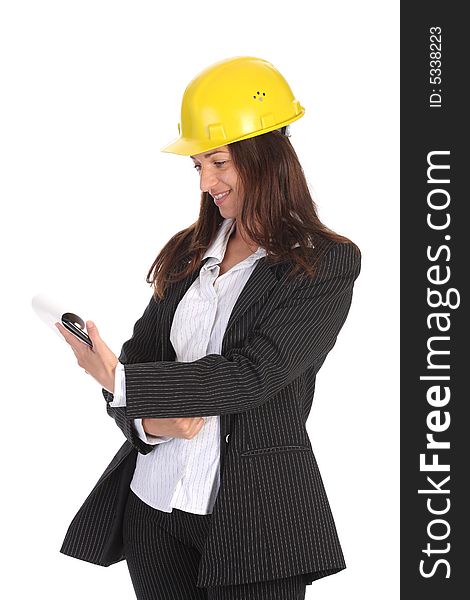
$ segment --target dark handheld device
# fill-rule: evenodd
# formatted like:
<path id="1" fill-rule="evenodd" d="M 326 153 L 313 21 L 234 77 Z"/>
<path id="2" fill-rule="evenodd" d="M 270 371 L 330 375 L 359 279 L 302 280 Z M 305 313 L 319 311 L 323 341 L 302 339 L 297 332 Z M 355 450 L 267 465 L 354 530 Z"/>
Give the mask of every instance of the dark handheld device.
<path id="1" fill-rule="evenodd" d="M 84 321 L 77 315 L 69 312 L 62 314 L 61 321 L 64 327 L 78 338 L 87 344 L 93 349 L 93 345 L 91 339 L 85 331 L 86 327 Z"/>

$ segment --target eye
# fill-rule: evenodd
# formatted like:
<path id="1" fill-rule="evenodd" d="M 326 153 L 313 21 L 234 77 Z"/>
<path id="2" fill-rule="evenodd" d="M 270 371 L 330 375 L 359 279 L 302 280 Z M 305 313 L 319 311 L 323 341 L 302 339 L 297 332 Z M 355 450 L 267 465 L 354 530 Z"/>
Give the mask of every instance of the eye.
<path id="1" fill-rule="evenodd" d="M 228 161 L 214 161 L 214 163 L 212 164 L 216 165 L 217 168 L 219 168 L 223 167 L 226 163 Z M 201 168 L 201 165 L 198 164 L 194 164 L 194 167 L 199 174 Z"/>

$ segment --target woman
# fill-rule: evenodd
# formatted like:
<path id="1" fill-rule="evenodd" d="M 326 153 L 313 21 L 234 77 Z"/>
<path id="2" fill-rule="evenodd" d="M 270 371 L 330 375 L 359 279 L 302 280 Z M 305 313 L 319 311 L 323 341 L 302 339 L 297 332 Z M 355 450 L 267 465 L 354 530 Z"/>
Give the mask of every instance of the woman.
<path id="1" fill-rule="evenodd" d="M 190 157 L 199 177 L 202 194 L 199 220 L 171 238 L 152 265 L 146 280 L 154 286 L 154 294 L 117 359 L 100 337 L 96 327 L 88 327 L 93 351 L 57 324 L 84 369 L 101 383 L 108 410 L 127 438 L 70 525 L 60 552 L 104 566 L 126 559 L 137 598 L 142 599 L 305 599 L 305 585 L 346 568 L 329 505 L 305 426 L 311 408 L 316 376 L 348 315 L 354 282 L 360 272 L 360 253 L 355 244 L 325 227 L 319 220 L 301 167 L 287 134 L 287 126 L 305 113 L 284 78 L 270 63 L 251 57 L 239 57 L 214 64 L 190 82 L 183 97 L 179 138 L 162 150 Z"/>

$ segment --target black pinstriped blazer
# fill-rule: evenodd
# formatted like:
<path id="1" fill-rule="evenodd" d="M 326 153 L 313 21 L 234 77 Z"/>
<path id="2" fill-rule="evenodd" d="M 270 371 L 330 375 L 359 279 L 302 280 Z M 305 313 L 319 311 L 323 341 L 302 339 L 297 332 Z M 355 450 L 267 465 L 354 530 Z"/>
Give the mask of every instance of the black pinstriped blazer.
<path id="1" fill-rule="evenodd" d="M 220 415 L 221 445 L 221 484 L 213 510 L 209 535 L 200 561 L 197 585 L 202 587 L 237 584 L 282 578 L 304 573 L 308 582 L 340 571 L 346 566 L 327 498 L 306 428 L 306 421 L 312 405 L 316 375 L 333 346 L 349 311 L 354 283 L 360 271 L 360 255 L 351 244 L 319 239 L 312 250 L 320 259 L 316 278 L 302 281 L 286 282 L 287 262 L 268 266 L 264 257 L 260 259 L 237 300 L 227 325 L 220 355 L 211 354 L 192 362 L 176 362 L 170 339 L 171 324 L 178 303 L 198 275 L 199 270 L 169 287 L 162 301 L 151 299 L 142 316 L 135 324 L 132 337 L 123 344 L 119 359 L 125 366 L 127 407 L 110 408 L 113 395 L 103 389 L 107 410 L 122 430 L 127 439 L 98 481 L 69 526 L 60 553 L 99 565 L 108 566 L 124 559 L 122 536 L 123 513 L 138 452 L 145 454 L 155 448 L 140 440 L 130 425 L 134 418 L 152 417 L 156 418 Z"/>

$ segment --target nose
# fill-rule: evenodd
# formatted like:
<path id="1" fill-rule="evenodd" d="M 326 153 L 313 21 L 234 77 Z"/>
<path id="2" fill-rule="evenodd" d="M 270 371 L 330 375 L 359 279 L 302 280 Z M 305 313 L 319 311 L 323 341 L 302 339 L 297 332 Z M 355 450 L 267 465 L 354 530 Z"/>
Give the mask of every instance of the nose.
<path id="1" fill-rule="evenodd" d="M 218 179 L 215 172 L 202 166 L 200 173 L 200 188 L 202 192 L 208 192 L 212 189 L 216 187 Z"/>

